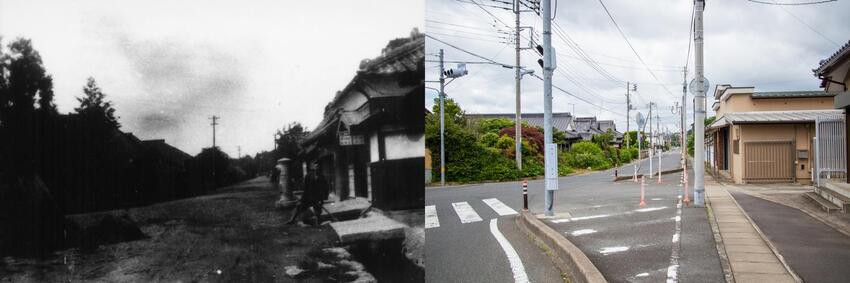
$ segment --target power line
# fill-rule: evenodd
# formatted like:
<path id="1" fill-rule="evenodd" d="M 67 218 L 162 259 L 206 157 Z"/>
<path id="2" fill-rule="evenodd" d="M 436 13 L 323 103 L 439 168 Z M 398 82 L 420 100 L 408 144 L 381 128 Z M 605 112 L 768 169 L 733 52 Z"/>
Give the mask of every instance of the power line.
<path id="1" fill-rule="evenodd" d="M 491 59 L 482 56 L 466 50 L 462 48 L 456 46 L 442 40 L 436 38 L 426 33 L 425 36 L 439 42 L 458 50 L 480 59 L 490 62 L 496 65 L 500 65 L 506 68 L 513 68 L 513 66 L 512 65 L 500 63 Z"/>
<path id="2" fill-rule="evenodd" d="M 657 82 L 662 83 L 655 74 L 646 64 L 642 58 L 630 42 L 610 12 L 607 8 L 602 0 L 597 0 L 602 6 L 604 10 L 620 34 L 634 54 L 651 75 Z M 667 87 L 662 84 L 662 88 L 671 96 L 679 98 L 671 93 Z"/>
<path id="3" fill-rule="evenodd" d="M 809 29 L 817 34 L 824 39 L 834 44 L 834 45 L 838 47 L 842 46 L 838 43 L 829 38 L 819 31 L 801 19 L 790 11 L 786 9 L 784 5 L 778 5 L 778 7 L 791 16 L 800 23 L 807 27 Z M 774 3 L 776 3 L 775 0 Z"/>

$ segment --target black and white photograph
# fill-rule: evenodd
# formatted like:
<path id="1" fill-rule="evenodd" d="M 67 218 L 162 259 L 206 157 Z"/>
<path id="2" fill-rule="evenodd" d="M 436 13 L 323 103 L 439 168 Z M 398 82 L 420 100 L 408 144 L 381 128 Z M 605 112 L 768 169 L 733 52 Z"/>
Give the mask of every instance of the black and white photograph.
<path id="1" fill-rule="evenodd" d="M 424 282 L 424 185 L 425 65 L 424 2 L 420 0 L 319 1 L 223 0 L 208 1 L 0 0 L 0 282 Z"/>

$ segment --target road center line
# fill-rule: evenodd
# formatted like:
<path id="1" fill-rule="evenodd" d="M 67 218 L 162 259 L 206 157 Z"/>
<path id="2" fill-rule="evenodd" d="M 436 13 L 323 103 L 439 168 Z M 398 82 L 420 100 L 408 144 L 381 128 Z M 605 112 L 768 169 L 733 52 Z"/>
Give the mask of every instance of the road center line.
<path id="1" fill-rule="evenodd" d="M 436 212 L 436 208 L 435 205 L 430 205 L 425 207 L 425 227 L 426 229 L 431 228 L 435 228 L 440 226 L 438 217 Z"/>
<path id="2" fill-rule="evenodd" d="M 483 199 L 482 201 L 489 206 L 498 214 L 501 216 L 518 214 L 517 213 L 517 212 L 506 205 L 502 202 L 495 198 L 491 198 L 487 199 Z"/>
<path id="3" fill-rule="evenodd" d="M 524 266 L 516 251 L 510 243 L 498 229 L 497 218 L 495 218 L 490 220 L 490 230 L 493 235 L 505 253 L 511 267 L 511 268 L 515 282 L 530 282 L 524 268 Z"/>
<path id="4" fill-rule="evenodd" d="M 675 220 L 675 231 L 672 237 L 673 246 L 671 253 L 670 265 L 667 271 L 667 283 L 673 283 L 678 282 L 678 275 L 679 261 L 681 245 L 681 221 L 682 209 L 681 205 L 682 203 L 681 194 L 678 199 Z"/>
<path id="5" fill-rule="evenodd" d="M 469 202 L 458 202 L 456 203 L 452 203 L 452 206 L 463 224 L 473 222 L 482 221 L 482 219 L 468 203 Z"/>

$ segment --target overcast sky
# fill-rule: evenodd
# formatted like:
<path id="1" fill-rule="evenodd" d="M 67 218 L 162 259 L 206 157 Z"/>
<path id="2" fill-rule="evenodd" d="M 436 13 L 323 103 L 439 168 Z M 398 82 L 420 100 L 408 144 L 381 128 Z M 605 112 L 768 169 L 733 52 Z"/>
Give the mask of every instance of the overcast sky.
<path id="1" fill-rule="evenodd" d="M 605 4 L 637 52 L 659 80 L 656 80 L 637 59 L 597 0 L 558 1 L 555 22 L 584 53 L 612 77 L 605 77 L 591 67 L 561 38 L 553 34 L 553 43 L 558 55 L 554 84 L 591 102 L 584 102 L 553 89 L 553 110 L 557 112 L 575 112 L 580 116 L 596 116 L 602 119 L 614 119 L 620 132 L 625 129 L 625 81 L 636 82 L 639 88 L 631 103 L 646 115 L 648 101 L 658 102 L 662 122 L 673 132 L 679 127 L 670 109 L 674 102 L 681 101 L 683 75 L 682 71 L 688 52 L 692 0 L 655 0 L 651 1 L 605 0 Z M 811 74 L 818 62 L 832 54 L 850 39 L 850 1 L 843 0 L 811 6 L 781 6 L 758 4 L 743 0 L 714 0 L 707 3 L 704 22 L 705 38 L 705 75 L 711 83 L 709 95 L 713 94 L 715 84 L 730 84 L 734 86 L 752 86 L 761 91 L 819 90 L 819 81 Z M 473 0 L 505 23 L 498 21 L 476 4 L 451 0 L 428 0 L 426 4 L 426 31 L 434 37 L 496 61 L 513 65 L 515 55 L 513 45 L 505 44 L 499 32 L 510 31 L 505 25 L 514 26 L 513 12 L 487 6 L 505 6 L 495 1 Z M 447 95 L 455 99 L 468 113 L 514 113 L 514 70 L 491 65 L 468 65 L 469 75 L 452 82 L 446 89 Z M 526 75 L 522 83 L 522 112 L 527 113 L 543 113 L 542 81 Z M 444 48 L 446 60 L 483 61 L 436 41 L 427 38 L 425 52 L 434 54 Z M 542 31 L 542 20 L 534 13 L 522 13 L 522 26 L 533 26 L 538 36 Z M 542 72 L 536 61 L 539 57 L 535 51 L 522 51 L 522 65 L 533 68 L 542 77 Z M 439 74 L 437 63 L 427 62 L 427 80 L 435 80 Z M 436 95 L 435 90 L 425 95 L 428 108 Z M 689 71 L 688 82 L 693 77 L 693 51 L 691 51 Z M 524 31 L 521 45 L 528 45 L 528 32 Z M 804 0 L 776 0 L 781 3 L 808 2 Z M 689 96 L 689 118 L 693 114 Z M 438 84 L 428 85 L 437 88 Z"/>
<path id="2" fill-rule="evenodd" d="M 162 139 L 193 155 L 212 144 L 212 131 L 208 117 L 215 115 L 221 117 L 217 131 L 217 145 L 233 157 L 237 156 L 237 146 L 241 146 L 243 155 L 273 148 L 273 133 L 289 122 L 298 121 L 311 129 L 319 124 L 325 104 L 352 79 L 362 59 L 376 57 L 391 39 L 409 36 L 413 28 L 423 29 L 424 5 L 423 0 L 309 1 L 151 1 L 68 1 L 0 0 L 0 33 L 5 44 L 18 37 L 30 38 L 42 57 L 48 73 L 53 75 L 57 104 L 61 113 L 73 111 L 88 76 L 94 77 L 115 106 L 124 132 L 131 132 L 142 139 Z"/>

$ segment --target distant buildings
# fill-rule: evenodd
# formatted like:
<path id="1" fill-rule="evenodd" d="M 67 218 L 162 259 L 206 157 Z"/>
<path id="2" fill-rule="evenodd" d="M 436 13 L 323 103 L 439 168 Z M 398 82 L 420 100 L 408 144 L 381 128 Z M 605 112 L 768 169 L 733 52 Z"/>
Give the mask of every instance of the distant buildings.
<path id="1" fill-rule="evenodd" d="M 424 141 L 424 117 L 422 103 L 424 99 L 424 35 L 414 30 L 410 37 L 391 40 L 380 56 L 370 60 L 363 60 L 357 73 L 350 83 L 331 100 L 325 108 L 323 120 L 305 138 L 302 144 L 307 162 L 317 162 L 332 186 L 330 199 L 337 201 L 359 197 L 369 199 L 374 207 L 387 210 L 421 208 L 424 204 L 424 192 L 421 173 L 425 172 Z"/>
<path id="2" fill-rule="evenodd" d="M 614 136 L 614 144 L 618 145 L 622 143 L 623 134 L 617 131 L 613 120 L 599 120 L 595 117 L 576 117 L 567 112 L 552 113 L 552 127 L 559 131 L 564 132 L 567 140 L 567 148 L 572 144 L 581 141 L 590 141 L 595 134 L 607 133 L 609 129 Z M 515 119 L 515 114 L 500 114 L 480 113 L 472 114 L 468 113 L 464 116 L 471 121 L 478 121 L 488 119 L 503 118 L 513 120 Z M 543 113 L 522 113 L 521 120 L 531 126 L 543 128 L 544 124 L 543 119 Z"/>

